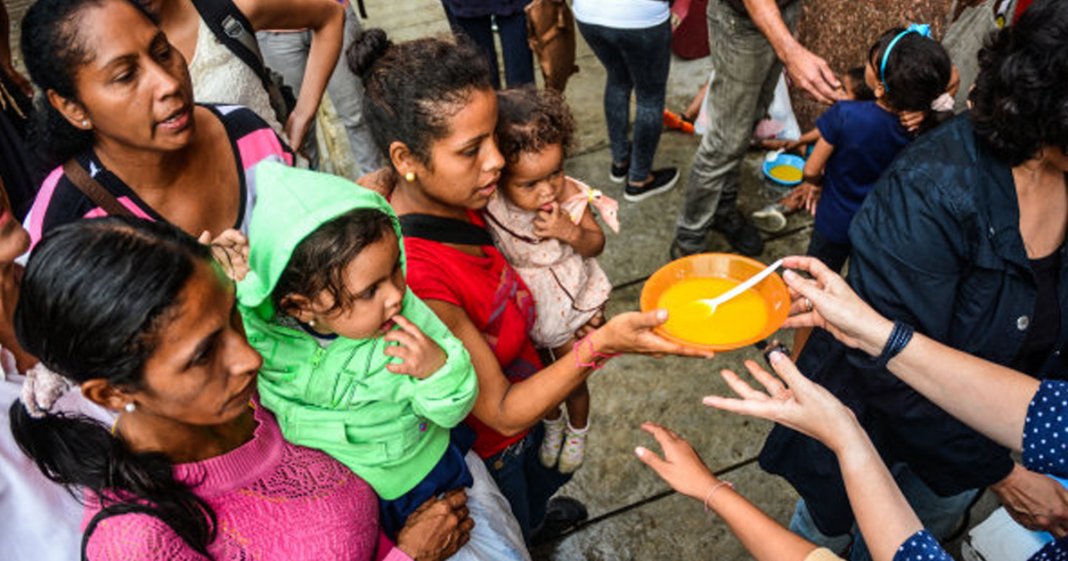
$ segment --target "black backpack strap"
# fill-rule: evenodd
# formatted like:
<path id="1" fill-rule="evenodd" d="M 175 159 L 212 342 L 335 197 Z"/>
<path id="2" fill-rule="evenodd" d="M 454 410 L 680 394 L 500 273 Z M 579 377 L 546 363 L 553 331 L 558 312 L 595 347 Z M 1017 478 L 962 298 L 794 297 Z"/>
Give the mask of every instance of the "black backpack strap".
<path id="1" fill-rule="evenodd" d="M 455 219 L 423 214 L 407 214 L 399 217 L 402 233 L 407 237 L 419 238 L 437 242 L 463 245 L 494 246 L 492 237 L 487 230 L 471 223 Z"/>
<path id="2" fill-rule="evenodd" d="M 252 25 L 245 16 L 231 0 L 191 0 L 198 12 L 218 40 L 249 67 L 261 80 L 265 89 L 270 90 L 272 86 L 271 78 L 263 61 Z"/>

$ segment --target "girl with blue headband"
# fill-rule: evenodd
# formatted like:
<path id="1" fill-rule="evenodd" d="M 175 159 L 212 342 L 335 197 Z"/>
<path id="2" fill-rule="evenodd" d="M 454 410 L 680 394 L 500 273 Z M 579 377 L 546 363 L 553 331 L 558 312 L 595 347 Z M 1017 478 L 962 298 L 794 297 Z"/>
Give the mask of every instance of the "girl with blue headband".
<path id="1" fill-rule="evenodd" d="M 951 83 L 952 66 L 948 55 L 939 43 L 930 38 L 927 24 L 887 30 L 870 48 L 865 70 L 865 81 L 875 94 L 873 101 L 840 101 L 826 111 L 816 122 L 820 137 L 804 167 L 804 183 L 798 190 L 804 194 L 805 206 L 815 217 L 814 230 L 807 254 L 818 258 L 834 270 L 840 272 L 851 250 L 848 232 L 853 218 L 876 181 L 903 148 L 917 136 L 902 125 L 902 113 L 922 112 L 925 116 L 918 132 L 934 127 L 937 113 L 953 109 L 952 97 L 946 92 Z"/>

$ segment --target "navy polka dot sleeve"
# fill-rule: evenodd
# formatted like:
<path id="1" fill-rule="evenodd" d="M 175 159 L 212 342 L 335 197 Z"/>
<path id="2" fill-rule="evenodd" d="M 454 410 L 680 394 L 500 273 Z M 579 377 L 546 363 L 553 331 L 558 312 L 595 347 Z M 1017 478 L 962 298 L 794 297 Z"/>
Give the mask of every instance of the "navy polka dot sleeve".
<path id="1" fill-rule="evenodd" d="M 1064 477 L 1068 472 L 1068 399 L 1068 382 L 1046 380 L 1042 382 L 1029 406 L 1024 426 L 1023 443 L 1023 464 L 1031 471 Z"/>
<path id="2" fill-rule="evenodd" d="M 1062 538 L 1047 544 L 1037 553 L 1030 558 L 1029 561 L 1068 561 L 1068 538 Z"/>
<path id="3" fill-rule="evenodd" d="M 929 532 L 922 530 L 908 538 L 899 548 L 894 557 L 894 561 L 954 561 Z"/>

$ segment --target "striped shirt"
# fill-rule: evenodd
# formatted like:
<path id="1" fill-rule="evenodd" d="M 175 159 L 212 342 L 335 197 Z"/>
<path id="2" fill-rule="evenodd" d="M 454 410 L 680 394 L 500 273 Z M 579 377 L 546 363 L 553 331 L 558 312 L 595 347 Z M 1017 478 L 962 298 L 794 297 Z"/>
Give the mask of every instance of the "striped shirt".
<path id="1" fill-rule="evenodd" d="M 238 174 L 241 202 L 236 223 L 232 227 L 245 233 L 256 195 L 254 167 L 262 161 L 275 161 L 292 165 L 294 154 L 267 123 L 249 109 L 241 106 L 201 104 L 211 111 L 223 124 L 230 141 L 233 156 L 238 169 L 243 172 Z M 46 177 L 24 222 L 34 246 L 49 230 L 80 219 L 105 216 L 107 212 L 95 204 L 67 178 L 60 165 Z M 137 195 L 136 191 L 104 166 L 91 148 L 74 158 L 89 171 L 90 175 L 136 216 L 151 220 L 161 221 L 166 220 Z"/>

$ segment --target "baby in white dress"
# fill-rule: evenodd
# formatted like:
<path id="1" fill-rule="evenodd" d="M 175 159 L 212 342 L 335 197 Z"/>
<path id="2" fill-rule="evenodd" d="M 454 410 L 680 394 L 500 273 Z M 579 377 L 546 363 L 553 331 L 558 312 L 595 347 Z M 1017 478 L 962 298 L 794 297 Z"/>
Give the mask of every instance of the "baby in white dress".
<path id="1" fill-rule="evenodd" d="M 603 310 L 612 286 L 594 258 L 604 250 L 604 234 L 589 208 L 594 206 L 608 226 L 618 232 L 617 203 L 596 190 L 564 174 L 563 164 L 574 130 L 574 121 L 561 95 L 553 91 L 524 88 L 499 92 L 498 143 L 506 162 L 497 193 L 484 212 L 498 248 L 529 287 L 536 304 L 536 319 L 529 335 L 537 347 L 551 351 L 554 357 L 564 355 L 590 330 L 603 323 Z M 583 461 L 589 414 L 589 392 L 584 383 L 566 399 L 567 422 L 557 409 L 545 418 L 545 434 L 539 457 L 548 468 L 556 465 L 563 474 L 575 471 Z"/>

